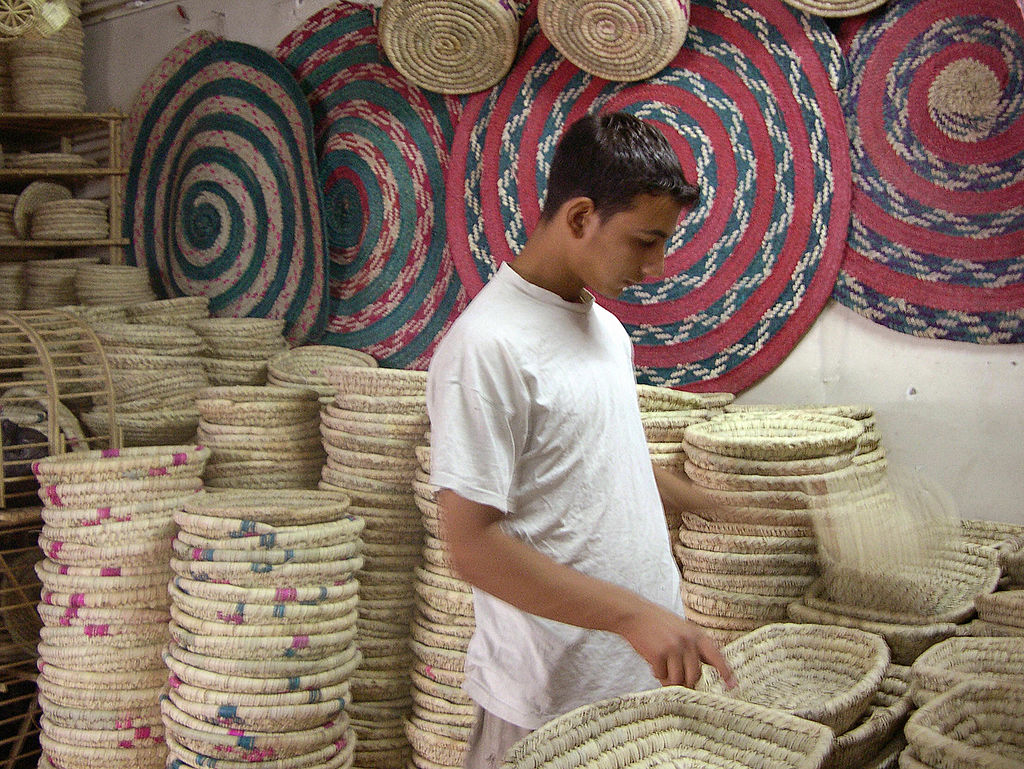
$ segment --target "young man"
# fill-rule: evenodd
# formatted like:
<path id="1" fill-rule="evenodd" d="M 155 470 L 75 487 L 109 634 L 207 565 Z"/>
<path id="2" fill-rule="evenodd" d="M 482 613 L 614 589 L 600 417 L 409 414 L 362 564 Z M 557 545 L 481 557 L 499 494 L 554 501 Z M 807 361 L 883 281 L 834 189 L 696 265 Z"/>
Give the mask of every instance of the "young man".
<path id="1" fill-rule="evenodd" d="M 666 244 L 683 210 L 697 199 L 666 139 L 651 125 L 626 113 L 584 117 L 567 130 L 554 153 L 541 220 L 515 261 L 504 265 L 457 320 L 439 346 L 430 367 L 427 396 L 432 428 L 431 481 L 441 488 L 438 497 L 446 543 L 458 573 L 474 587 L 476 630 L 467 652 L 465 689 L 479 707 L 466 765 L 471 769 L 495 766 L 515 740 L 575 706 L 668 683 L 695 686 L 703 661 L 732 677 L 716 646 L 683 616 L 679 577 L 665 527 L 663 506 L 686 510 L 705 506 L 691 483 L 652 466 L 640 419 L 630 340 L 619 320 L 595 303 L 592 292 L 614 299 L 629 285 L 662 274 Z"/>

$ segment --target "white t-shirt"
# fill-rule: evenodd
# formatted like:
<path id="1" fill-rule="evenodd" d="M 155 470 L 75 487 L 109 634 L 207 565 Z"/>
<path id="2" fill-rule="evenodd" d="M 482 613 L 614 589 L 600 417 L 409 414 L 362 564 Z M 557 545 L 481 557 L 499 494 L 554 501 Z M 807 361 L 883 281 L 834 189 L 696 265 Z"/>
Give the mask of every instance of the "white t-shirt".
<path id="1" fill-rule="evenodd" d="M 619 321 L 589 297 L 585 303 L 572 303 L 525 280 L 505 263 L 458 319 L 435 351 L 428 376 L 427 401 L 431 422 L 431 482 L 468 499 L 506 512 L 502 530 L 576 570 L 625 587 L 682 615 L 679 572 L 673 561 L 662 508 L 639 415 L 630 339 Z M 467 650 L 465 690 L 480 706 L 508 722 L 532 729 L 584 703 L 659 686 L 645 661 L 619 635 L 587 630 L 529 614 L 474 588 L 476 631 Z"/>

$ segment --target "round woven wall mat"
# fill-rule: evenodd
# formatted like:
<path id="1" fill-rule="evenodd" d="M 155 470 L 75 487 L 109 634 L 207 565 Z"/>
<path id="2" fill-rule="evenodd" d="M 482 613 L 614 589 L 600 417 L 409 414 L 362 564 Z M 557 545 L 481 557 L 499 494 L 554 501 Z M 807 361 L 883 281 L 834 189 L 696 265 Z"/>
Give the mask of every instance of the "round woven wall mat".
<path id="1" fill-rule="evenodd" d="M 560 132 L 585 113 L 624 110 L 650 120 L 666 135 L 690 180 L 697 180 L 704 193 L 668 241 L 664 278 L 628 288 L 618 300 L 598 299 L 622 320 L 635 345 L 638 379 L 645 384 L 739 392 L 776 367 L 820 312 L 832 290 L 844 248 L 850 197 L 848 141 L 835 88 L 843 67 L 841 52 L 825 22 L 792 10 L 778 1 L 747 3 L 744 14 L 735 17 L 713 2 L 692 2 L 692 22 L 684 47 L 670 64 L 648 80 L 626 85 L 591 78 L 555 51 L 527 10 L 521 52 L 508 76 L 490 92 L 470 97 L 458 124 L 447 181 L 448 236 L 459 275 L 471 296 L 520 249 L 539 218 L 547 168 Z"/>
<path id="2" fill-rule="evenodd" d="M 646 0 L 642 2 L 618 0 L 541 0 L 537 7 L 537 17 L 545 35 L 562 55 L 582 70 L 600 78 L 615 81 L 639 81 L 654 75 L 670 63 L 679 52 L 689 25 L 689 0 Z"/>
<path id="3" fill-rule="evenodd" d="M 377 9 L 367 4 L 335 2 L 310 17 L 280 42 L 274 51 L 308 95 L 319 143 L 318 159 L 326 213 L 330 259 L 331 315 L 322 343 L 363 350 L 388 367 L 425 369 L 441 336 L 468 301 L 452 264 L 445 228 L 445 179 L 449 150 L 461 110 L 461 100 L 421 90 L 397 71 L 385 57 L 376 25 Z M 445 4 L 443 13 L 453 13 L 451 4 Z"/>
<path id="4" fill-rule="evenodd" d="M 206 295 L 214 315 L 283 318 L 287 337 L 294 342 L 320 337 L 327 317 L 327 268 L 322 196 L 316 178 L 313 124 L 306 98 L 290 73 L 267 52 L 245 43 L 221 40 L 205 31 L 190 36 L 171 51 L 140 87 L 124 127 L 124 166 L 129 169 L 124 191 L 124 229 L 131 243 L 125 256 L 129 263 L 149 266 L 161 296 Z"/>
<path id="5" fill-rule="evenodd" d="M 1020 6 L 1005 0 L 949 9 L 941 0 L 894 0 L 868 18 L 846 21 L 838 33 L 849 61 L 850 80 L 840 92 L 849 134 L 854 186 L 854 200 L 846 251 L 833 295 L 842 304 L 875 322 L 906 334 L 987 344 L 1024 342 L 1024 293 L 1022 243 L 1024 217 L 1018 203 L 1024 184 L 1020 171 L 1024 154 L 1024 113 L 1018 96 L 1019 64 L 1024 42 Z"/>
<path id="6" fill-rule="evenodd" d="M 385 0 L 376 23 L 383 50 L 394 67 L 414 84 L 426 90 L 446 94 L 467 94 L 485 90 L 496 84 L 509 70 L 516 55 L 519 39 L 519 25 L 515 7 L 507 2 L 492 0 L 459 0 L 447 4 L 419 2 L 415 0 Z"/>

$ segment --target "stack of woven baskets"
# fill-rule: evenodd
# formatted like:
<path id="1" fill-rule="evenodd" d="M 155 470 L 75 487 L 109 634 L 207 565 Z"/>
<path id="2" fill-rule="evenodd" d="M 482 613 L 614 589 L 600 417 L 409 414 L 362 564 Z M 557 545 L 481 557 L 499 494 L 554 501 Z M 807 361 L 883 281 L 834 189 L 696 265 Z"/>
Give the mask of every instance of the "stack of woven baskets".
<path id="1" fill-rule="evenodd" d="M 285 320 L 268 318 L 216 318 L 190 321 L 188 325 L 199 334 L 204 343 L 202 362 L 210 383 L 216 386 L 239 385 L 261 385 L 267 383 L 267 364 L 269 359 L 288 347 L 283 335 Z"/>
<path id="2" fill-rule="evenodd" d="M 343 366 L 362 366 L 374 368 L 378 367 L 377 360 L 367 353 L 347 348 L 325 345 L 307 345 L 277 353 L 268 361 L 268 384 L 284 387 L 300 387 L 316 389 L 322 405 L 329 405 L 334 401 L 336 389 L 327 379 L 327 370 L 332 367 Z"/>
<path id="3" fill-rule="evenodd" d="M 0 264 L 0 310 L 18 310 L 23 308 L 26 291 L 26 271 L 24 262 L 9 262 Z"/>
<path id="4" fill-rule="evenodd" d="M 109 236 L 108 206 L 104 200 L 77 199 L 59 200 L 38 205 L 31 219 L 30 238 L 36 240 L 78 240 L 105 239 Z"/>
<path id="5" fill-rule="evenodd" d="M 1024 668 L 1024 637 L 953 637 L 936 644 L 920 655 L 910 668 L 911 693 L 916 706 L 922 707 L 934 698 L 954 688 L 965 681 L 985 681 L 1011 683 L 1019 679 Z"/>
<path id="6" fill-rule="evenodd" d="M 196 391 L 208 384 L 197 356 L 203 346 L 197 335 L 184 326 L 128 323 L 124 322 L 94 322 L 92 327 L 103 348 L 113 387 L 116 417 L 125 445 L 135 446 L 156 445 L 193 439 L 200 419 L 194 401 Z M 103 405 L 83 414 L 82 419 L 94 434 L 101 434 L 107 415 Z M 95 360 L 83 359 L 86 364 L 96 364 Z"/>
<path id="7" fill-rule="evenodd" d="M 18 196 L 15 194 L 0 194 L 0 242 L 7 241 L 17 240 L 18 236 L 15 228 L 13 214 L 15 204 Z"/>
<path id="8" fill-rule="evenodd" d="M 32 29 L 7 44 L 13 106 L 16 112 L 81 112 L 85 109 L 86 99 L 83 84 L 83 52 L 84 36 L 80 18 L 80 3 L 76 0 L 64 0 L 70 16 L 58 31 L 45 36 L 37 29 Z"/>
<path id="9" fill-rule="evenodd" d="M 211 448 L 212 454 L 206 470 L 206 483 L 209 488 L 268 489 L 315 489 L 325 462 L 319 434 L 319 404 L 316 392 L 312 389 L 238 385 L 205 388 L 196 394 L 196 405 L 201 416 L 197 433 L 200 441 Z"/>
<path id="10" fill-rule="evenodd" d="M 132 304 L 126 307 L 127 318 L 131 323 L 178 325 L 186 326 L 189 321 L 205 319 L 209 317 L 209 299 L 204 296 L 186 296 L 167 299 L 160 299 Z"/>
<path id="11" fill-rule="evenodd" d="M 406 726 L 406 733 L 414 752 L 414 760 L 447 767 L 461 767 L 470 728 L 474 721 L 475 706 L 462 689 L 466 653 L 475 625 L 471 588 L 454 571 L 441 536 L 439 514 L 435 497 L 438 488 L 429 483 L 430 459 L 429 446 L 422 446 L 417 451 L 420 469 L 413 481 L 416 503 L 420 511 L 426 533 L 423 550 L 423 566 L 417 570 L 415 611 L 411 628 L 413 661 L 412 684 L 413 709 Z"/>
<path id="12" fill-rule="evenodd" d="M 38 611 L 45 625 L 40 632 L 38 694 L 42 714 L 40 742 L 47 760 L 64 769 L 83 769 L 96 766 L 142 769 L 163 767 L 166 757 L 158 700 L 165 688 L 166 674 L 160 654 L 168 639 L 168 595 L 170 545 L 174 529 L 173 512 L 203 487 L 200 476 L 209 451 L 193 445 L 81 452 L 45 458 L 32 467 L 40 485 L 44 524 L 39 542 L 47 557 L 35 566 L 43 587 Z"/>
<path id="13" fill-rule="evenodd" d="M 871 486 L 874 474 L 884 472 L 883 460 L 865 470 L 853 463 L 864 428 L 854 419 L 816 412 L 794 411 L 728 413 L 687 427 L 684 433 L 685 467 L 687 475 L 702 488 L 715 506 L 685 514 L 675 551 L 684 572 L 684 590 L 688 616 L 724 643 L 764 624 L 787 619 L 787 605 L 807 589 L 817 572 L 816 542 L 811 515 L 833 503 L 836 487 Z"/>
<path id="14" fill-rule="evenodd" d="M 976 605 L 978 620 L 972 624 L 972 632 L 977 635 L 1006 636 L 1024 636 L 1024 589 L 1012 589 L 976 596 Z"/>
<path id="15" fill-rule="evenodd" d="M 343 492 L 351 497 L 356 514 L 365 519 L 364 544 L 365 565 L 359 573 L 360 595 L 359 644 L 365 659 L 353 678 L 352 720 L 359 737 L 355 767 L 404 766 L 410 751 L 403 729 L 403 720 L 411 709 L 409 631 L 414 595 L 415 570 L 421 561 L 422 529 L 410 482 L 417 468 L 416 447 L 422 443 L 428 422 L 425 399 L 426 372 L 343 365 L 328 370 L 328 380 L 337 388 L 335 403 L 325 406 L 321 415 L 321 431 L 328 461 L 319 487 Z"/>
<path id="16" fill-rule="evenodd" d="M 729 393 L 694 393 L 656 386 L 639 384 L 637 390 L 642 423 L 653 463 L 677 473 L 684 472 L 685 455 L 682 444 L 685 427 L 723 413 L 723 407 L 732 402 L 734 396 Z M 675 539 L 682 524 L 680 512 L 665 510 L 670 540 Z"/>
<path id="17" fill-rule="evenodd" d="M 169 692 L 161 704 L 168 748 L 176 766 L 350 767 L 355 739 L 346 711 L 350 695 L 350 677 L 361 657 L 354 640 L 359 587 L 354 575 L 363 562 L 359 554 L 362 520 L 349 514 L 346 497 L 317 491 L 225 491 L 192 500 L 174 517 L 179 527 L 170 564 L 176 575 L 171 585 L 171 640 L 164 658 L 171 672 Z"/>
<path id="18" fill-rule="evenodd" d="M 726 689 L 716 670 L 706 666 L 698 688 L 789 713 L 827 725 L 835 736 L 832 752 L 825 767 L 873 766 L 879 758 L 891 761 L 902 747 L 898 731 L 912 708 L 908 668 L 890 665 L 890 654 L 885 642 L 877 635 L 855 629 L 832 626 L 777 623 L 764 626 L 723 647 L 722 652 L 738 682 L 734 688 Z"/>
<path id="19" fill-rule="evenodd" d="M 1019 673 L 1008 680 L 967 680 L 927 702 L 912 715 L 905 725 L 904 732 L 908 745 L 898 760 L 901 769 L 964 769 L 968 768 L 1015 769 L 1024 765 L 1024 684 Z"/>
<path id="20" fill-rule="evenodd" d="M 78 269 L 84 265 L 95 264 L 98 260 L 94 258 L 41 259 L 27 262 L 25 275 L 26 285 L 24 308 L 30 310 L 55 308 L 78 303 L 75 287 L 75 276 Z"/>
<path id="21" fill-rule="evenodd" d="M 17 238 L 28 239 L 32 237 L 32 222 L 34 214 L 40 206 L 50 203 L 69 200 L 73 199 L 73 193 L 70 187 L 64 184 L 40 179 L 31 182 L 24 187 L 18 195 L 13 208 L 13 223 Z"/>
<path id="22" fill-rule="evenodd" d="M 86 305 L 99 305 L 120 304 L 127 305 L 155 300 L 156 296 L 151 286 L 149 273 L 146 267 L 109 264 L 88 264 L 79 268 L 75 276 L 75 287 L 78 301 Z"/>

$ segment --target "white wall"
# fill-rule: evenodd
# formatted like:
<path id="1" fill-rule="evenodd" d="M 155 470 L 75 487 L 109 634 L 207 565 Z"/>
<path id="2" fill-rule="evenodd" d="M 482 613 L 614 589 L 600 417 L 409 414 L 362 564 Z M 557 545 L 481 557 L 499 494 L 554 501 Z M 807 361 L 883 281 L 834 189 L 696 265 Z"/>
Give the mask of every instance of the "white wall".
<path id="1" fill-rule="evenodd" d="M 865 403 L 873 405 L 891 461 L 916 470 L 950 489 L 963 516 L 1024 523 L 1024 345 L 985 346 L 914 338 L 873 323 L 832 301 L 787 359 L 763 380 L 739 396 L 740 403 Z M 193 31 L 205 29 L 270 50 L 306 17 L 330 4 L 329 0 L 189 0 L 175 4 L 157 1 L 148 9 L 86 27 L 86 75 L 90 109 L 127 109 L 139 86 L 168 50 Z M 189 21 L 178 15 L 178 4 L 184 9 Z"/>

